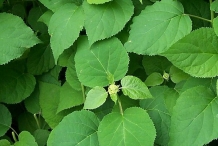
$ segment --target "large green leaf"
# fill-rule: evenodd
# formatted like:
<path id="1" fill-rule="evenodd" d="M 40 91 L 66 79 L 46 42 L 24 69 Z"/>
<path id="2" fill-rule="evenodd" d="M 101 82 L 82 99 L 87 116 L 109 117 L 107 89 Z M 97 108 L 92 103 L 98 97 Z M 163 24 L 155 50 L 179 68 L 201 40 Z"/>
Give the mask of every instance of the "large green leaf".
<path id="1" fill-rule="evenodd" d="M 134 107 L 126 110 L 122 116 L 120 113 L 113 113 L 106 115 L 100 123 L 98 130 L 98 134 L 99 144 L 103 146 L 134 146 L 132 145 L 139 146 L 149 146 L 154 145 L 154 142 L 156 134 L 155 128 L 149 116 L 145 110 L 138 108 Z"/>
<path id="2" fill-rule="evenodd" d="M 5 139 L 1 139 L 0 141 L 0 145 L 3 146 L 11 146 L 10 142 L 9 141 Z"/>
<path id="3" fill-rule="evenodd" d="M 95 87 L 88 92 L 84 105 L 84 109 L 94 109 L 100 106 L 105 102 L 108 95 L 108 94 L 104 88 L 102 87 L 97 87 L 99 86 Z"/>
<path id="4" fill-rule="evenodd" d="M 88 0 L 86 1 L 90 4 L 102 4 L 113 0 Z"/>
<path id="5" fill-rule="evenodd" d="M 54 54 L 55 62 L 57 62 L 58 58 L 63 52 L 63 51 L 71 46 L 79 36 L 80 30 L 82 30 L 84 23 L 84 13 L 82 7 L 79 7 L 74 4 L 66 4 L 59 9 L 51 17 L 48 29 L 49 33 L 51 36 L 51 40 L 50 40 L 53 53 Z"/>
<path id="6" fill-rule="evenodd" d="M 78 49 L 75 55 L 75 65 L 77 74 L 80 81 L 83 84 L 90 87 L 101 86 L 106 86 L 113 83 L 115 81 L 117 81 L 124 77 L 128 69 L 129 58 L 127 53 L 125 49 L 121 43 L 117 38 L 113 37 L 113 38 L 101 41 L 94 44 L 90 47 L 87 38 L 83 37 L 78 40 Z"/>
<path id="7" fill-rule="evenodd" d="M 215 46 L 218 46 L 218 38 L 214 32 L 215 31 L 211 28 L 203 28 L 196 30 L 191 33 L 174 44 L 170 49 L 163 53 L 163 55 L 167 57 L 173 64 L 175 66 L 194 77 L 214 77 L 218 75 L 218 48 Z"/>
<path id="8" fill-rule="evenodd" d="M 170 139 L 169 146 L 173 146 L 177 145 L 182 146 L 197 146 L 206 144 L 218 137 L 217 135 L 218 131 L 218 120 L 217 116 L 218 112 L 218 99 L 211 90 L 206 87 L 202 86 L 196 86 L 198 87 L 191 88 L 182 93 L 178 100 L 177 101 L 172 114 L 172 118 L 170 132 Z"/>
<path id="9" fill-rule="evenodd" d="M 1 13 L 0 16 L 0 41 L 1 46 L 0 49 L 0 65 L 3 64 L 4 64 L 14 59 L 18 58 L 28 49 L 36 44 L 40 42 L 40 41 L 34 34 L 32 30 L 28 27 L 26 25 L 20 17 L 12 15 L 12 14 L 5 13 Z"/>
<path id="10" fill-rule="evenodd" d="M 65 117 L 55 129 L 53 129 L 48 139 L 48 146 L 94 146 L 98 146 L 99 144 L 98 145 L 97 129 L 99 124 L 99 120 L 95 114 L 89 111 L 81 110 L 83 111 L 77 111 L 72 113 Z"/>
<path id="11" fill-rule="evenodd" d="M 133 99 L 139 99 L 152 98 L 152 96 L 149 91 L 147 87 L 139 78 L 132 76 L 125 76 L 121 81 L 122 88 L 121 88 L 123 92 L 124 95 L 128 96 Z"/>
<path id="12" fill-rule="evenodd" d="M 113 1 L 100 5 L 91 5 L 84 1 L 83 6 L 85 14 L 85 26 L 86 30 L 89 40 L 90 44 L 103 39 L 108 38 L 116 34 L 123 29 L 125 25 L 130 19 L 133 13 L 134 8 L 131 0 L 113 0 Z"/>
<path id="13" fill-rule="evenodd" d="M 2 104 L 0 104 L 0 118 L 1 116 L 0 121 L 0 137 L 4 135 L 8 130 L 10 127 L 12 123 L 12 119 L 10 111 Z"/>
<path id="14" fill-rule="evenodd" d="M 27 131 L 23 131 L 19 134 L 18 139 L 19 137 L 19 141 L 18 141 L 13 145 L 16 146 L 38 146 L 38 145 L 35 140 L 33 136 L 28 132 Z"/>
<path id="15" fill-rule="evenodd" d="M 6 68 L 6 66 L 0 66 L 0 102 L 2 102 L 12 104 L 21 102 L 23 100 L 29 96 L 33 91 L 35 87 L 36 82 L 34 76 L 31 75 L 26 73 L 15 71 L 11 69 Z"/>
<path id="16" fill-rule="evenodd" d="M 183 7 L 180 2 L 171 0 L 162 0 L 157 2 L 151 6 L 146 7 L 141 13 L 141 14 L 133 19 L 133 24 L 131 25 L 130 36 L 128 40 L 125 45 L 128 52 L 133 52 L 139 54 L 146 54 L 153 55 L 161 53 L 167 50 L 170 46 L 183 37 L 191 31 L 191 21 L 188 15 L 184 15 Z"/>
<path id="17" fill-rule="evenodd" d="M 39 0 L 43 5 L 54 12 L 56 11 L 62 6 L 68 3 L 71 3 L 73 1 L 71 0 Z"/>

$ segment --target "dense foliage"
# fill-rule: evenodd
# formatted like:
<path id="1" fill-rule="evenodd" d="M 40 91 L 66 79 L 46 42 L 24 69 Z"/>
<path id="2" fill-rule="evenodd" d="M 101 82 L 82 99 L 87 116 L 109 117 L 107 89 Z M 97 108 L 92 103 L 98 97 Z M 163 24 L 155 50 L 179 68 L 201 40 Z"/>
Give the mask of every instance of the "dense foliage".
<path id="1" fill-rule="evenodd" d="M 0 0 L 0 146 L 92 146 L 191 146 L 212 145 L 218 137 L 218 19 L 217 15 L 218 9 L 218 0 L 114 0 L 4 0 Z"/>

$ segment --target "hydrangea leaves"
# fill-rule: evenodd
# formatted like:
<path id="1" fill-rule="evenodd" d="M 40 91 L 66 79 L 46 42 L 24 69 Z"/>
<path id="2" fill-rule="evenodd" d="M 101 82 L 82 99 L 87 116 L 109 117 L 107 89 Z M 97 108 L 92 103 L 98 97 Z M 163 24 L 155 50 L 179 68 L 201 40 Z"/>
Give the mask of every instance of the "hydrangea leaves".
<path id="1" fill-rule="evenodd" d="M 151 6 L 146 7 L 141 13 L 141 14 L 133 19 L 133 24 L 131 25 L 130 36 L 128 40 L 125 45 L 127 51 L 132 52 L 139 54 L 143 54 L 154 55 L 161 53 L 167 50 L 170 46 L 183 37 L 191 31 L 191 21 L 189 17 L 184 14 L 183 6 L 177 1 L 167 0 L 163 0 L 155 3 Z"/>

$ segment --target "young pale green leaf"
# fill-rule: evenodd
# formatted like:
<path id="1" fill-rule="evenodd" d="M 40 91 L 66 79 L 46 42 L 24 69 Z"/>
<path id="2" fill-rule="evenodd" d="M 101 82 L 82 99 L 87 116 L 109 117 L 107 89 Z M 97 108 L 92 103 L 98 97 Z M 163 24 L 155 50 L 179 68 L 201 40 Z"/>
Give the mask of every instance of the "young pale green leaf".
<path id="1" fill-rule="evenodd" d="M 1 13 L 0 16 L 0 41 L 1 46 L 0 53 L 0 65 L 7 63 L 12 60 L 20 57 L 28 49 L 36 44 L 40 43 L 40 41 L 34 34 L 32 30 L 28 27 L 27 26 L 20 17 L 7 13 Z"/>
<path id="2" fill-rule="evenodd" d="M 37 129 L 36 132 L 35 130 L 33 135 L 38 145 L 39 146 L 45 146 L 47 142 L 47 140 L 49 136 L 50 132 L 47 130 L 41 129 Z"/>
<path id="3" fill-rule="evenodd" d="M 138 16 L 133 19 L 133 24 L 131 25 L 130 36 L 128 40 L 125 44 L 128 52 L 133 52 L 139 54 L 144 54 L 152 55 L 159 54 L 167 50 L 170 46 L 190 32 L 192 28 L 191 23 L 190 17 L 184 14 L 183 7 L 180 2 L 171 0 L 162 0 L 157 2 L 151 6 L 146 7 Z"/>
<path id="4" fill-rule="evenodd" d="M 66 116 L 55 129 L 54 128 L 49 136 L 48 141 L 48 143 L 47 141 L 48 146 L 94 146 L 99 146 L 98 142 L 97 131 L 99 123 L 99 120 L 95 114 L 89 111 L 83 110 L 81 111 L 76 111 Z"/>
<path id="5" fill-rule="evenodd" d="M 88 0 L 86 1 L 90 4 L 102 4 L 113 0 Z"/>
<path id="6" fill-rule="evenodd" d="M 28 72 L 34 75 L 39 75 L 45 72 L 47 72 L 56 65 L 55 64 L 55 63 L 51 48 L 50 47 L 49 45 L 44 45 L 46 44 L 41 45 L 41 44 L 33 47 L 28 55 L 27 64 L 27 68 Z"/>
<path id="7" fill-rule="evenodd" d="M 169 74 L 170 74 L 170 79 L 175 83 L 179 83 L 181 81 L 186 79 L 190 77 L 189 75 L 185 73 L 181 70 L 174 66 L 171 66 Z"/>
<path id="8" fill-rule="evenodd" d="M 60 98 L 57 110 L 57 113 L 59 113 L 59 112 L 72 107 L 80 105 L 84 103 L 84 98 L 82 92 L 83 91 L 79 91 L 72 88 L 68 82 L 65 82 L 63 86 L 61 87 L 60 92 Z"/>
<path id="9" fill-rule="evenodd" d="M 130 19 L 133 13 L 134 8 L 131 0 L 113 0 L 113 1 L 100 5 L 91 5 L 84 1 L 83 6 L 85 14 L 85 26 L 88 37 L 90 44 L 92 44 L 97 41 L 103 39 L 108 38 L 116 34 L 123 29 L 125 25 Z"/>
<path id="10" fill-rule="evenodd" d="M 53 12 L 49 10 L 48 10 L 42 14 L 39 18 L 38 21 L 41 22 L 42 22 L 48 26 L 49 26 L 49 23 L 51 18 L 53 14 Z"/>
<path id="11" fill-rule="evenodd" d="M 100 41 L 94 44 L 90 47 L 88 41 L 86 37 L 81 37 L 78 41 L 78 47 L 77 51 L 75 55 L 75 65 L 77 74 L 80 81 L 83 85 L 91 87 L 100 86 L 106 86 L 110 84 L 114 83 L 114 81 L 117 81 L 124 77 L 128 69 L 129 58 L 127 53 L 121 42 L 116 38 L 114 37 L 106 40 Z"/>
<path id="12" fill-rule="evenodd" d="M 215 11 L 217 14 L 218 10 L 218 0 L 213 1 L 210 5 L 210 10 Z"/>
<path id="13" fill-rule="evenodd" d="M 10 111 L 2 104 L 0 104 L 0 118 L 1 116 L 0 121 L 0 137 L 4 135 L 8 130 L 11 126 L 12 122 L 12 119 Z"/>
<path id="14" fill-rule="evenodd" d="M 124 95 L 128 96 L 133 99 L 139 99 L 152 98 L 152 96 L 149 91 L 147 87 L 139 78 L 132 76 L 125 76 L 121 81 L 121 85 L 122 85 L 121 89 L 122 89 Z"/>
<path id="15" fill-rule="evenodd" d="M 154 72 L 148 76 L 145 81 L 145 84 L 148 86 L 154 86 L 162 84 L 164 82 L 164 78 L 163 77 L 160 73 Z"/>
<path id="16" fill-rule="evenodd" d="M 99 86 L 95 87 L 88 92 L 84 105 L 84 109 L 93 109 L 97 108 L 103 104 L 105 102 L 108 95 L 108 94 L 104 88 L 102 87 L 97 87 Z"/>
<path id="17" fill-rule="evenodd" d="M 61 53 L 62 55 L 63 51 L 71 46 L 79 36 L 80 30 L 82 30 L 84 23 L 84 14 L 82 7 L 79 7 L 74 4 L 66 4 L 59 9 L 51 17 L 48 29 L 49 33 L 51 36 L 50 43 L 51 41 L 51 47 L 54 55 L 55 61 L 56 63 Z"/>
<path id="18" fill-rule="evenodd" d="M 139 146 L 149 146 L 154 145 L 154 142 L 156 134 L 155 128 L 152 121 L 146 111 L 140 108 L 133 107 L 133 108 L 126 109 L 123 115 L 119 113 L 113 113 L 106 115 L 100 123 L 99 127 L 98 128 L 98 136 L 99 144 L 103 146 L 134 146 L 132 145 Z"/>
<path id="19" fill-rule="evenodd" d="M 43 5 L 54 12 L 58 10 L 59 8 L 68 3 L 71 3 L 73 1 L 71 0 L 39 0 Z"/>
<path id="20" fill-rule="evenodd" d="M 66 110 L 61 112 L 57 114 L 57 111 L 58 107 L 60 100 L 59 102 L 60 96 L 60 86 L 58 86 L 54 84 L 47 83 L 41 82 L 39 82 L 39 87 L 40 93 L 39 100 L 42 113 L 42 115 L 45 120 L 51 128 L 53 128 L 59 124 L 59 123 L 63 118 L 65 116 L 70 112 Z"/>
<path id="21" fill-rule="evenodd" d="M 166 86 L 157 86 L 150 88 L 151 95 L 155 98 L 149 99 L 140 100 L 140 106 L 145 109 L 146 109 L 149 115 L 154 123 L 157 132 L 157 136 L 154 142 L 160 145 L 168 145 L 169 139 L 169 132 L 171 120 L 171 116 L 172 110 L 174 106 L 179 95 L 175 90 L 171 89 Z"/>
<path id="22" fill-rule="evenodd" d="M 11 146 L 10 142 L 9 141 L 5 139 L 1 139 L 0 141 L 0 145 L 3 146 Z"/>
<path id="23" fill-rule="evenodd" d="M 15 71 L 11 69 L 7 69 L 6 66 L 0 66 L 0 71 L 1 69 L 0 76 L 0 102 L 2 102 L 10 104 L 18 103 L 20 102 L 29 96 L 33 91 L 35 87 L 36 82 L 34 76 L 31 75 L 27 73 L 19 72 Z"/>
<path id="24" fill-rule="evenodd" d="M 27 131 L 23 131 L 19 134 L 18 139 L 19 137 L 19 141 L 18 141 L 13 145 L 16 146 L 38 146 L 38 145 L 35 140 L 33 136 Z"/>
<path id="25" fill-rule="evenodd" d="M 211 28 L 203 28 L 196 30 L 191 33 L 180 40 L 173 45 L 170 49 L 163 53 L 164 56 L 168 58 L 168 60 L 172 62 L 174 66 L 195 77 L 214 77 L 218 75 L 218 48 L 215 46 L 218 46 L 218 38 L 214 32 L 215 31 Z"/>
<path id="26" fill-rule="evenodd" d="M 203 86 L 196 86 L 198 87 L 191 88 L 182 93 L 177 101 L 173 111 L 172 116 L 170 132 L 170 139 L 169 146 L 176 146 L 174 145 L 186 146 L 190 145 L 191 146 L 196 146 L 203 145 L 208 143 L 214 139 L 217 138 L 218 128 L 218 120 L 217 116 L 218 112 L 218 97 L 215 97 L 214 93 L 208 88 Z"/>

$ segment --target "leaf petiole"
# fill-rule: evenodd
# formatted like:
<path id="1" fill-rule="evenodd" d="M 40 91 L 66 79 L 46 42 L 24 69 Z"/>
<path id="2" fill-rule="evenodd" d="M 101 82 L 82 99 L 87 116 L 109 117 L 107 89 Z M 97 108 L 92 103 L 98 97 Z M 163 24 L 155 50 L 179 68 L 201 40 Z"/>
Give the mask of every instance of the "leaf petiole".
<path id="1" fill-rule="evenodd" d="M 207 19 L 202 17 L 190 14 L 185 14 L 183 15 L 187 15 L 191 17 L 199 19 L 205 21 L 212 23 L 212 20 Z"/>
<path id="2" fill-rule="evenodd" d="M 118 102 L 121 115 L 123 116 L 123 110 L 120 98 L 117 96 L 117 100 Z"/>

